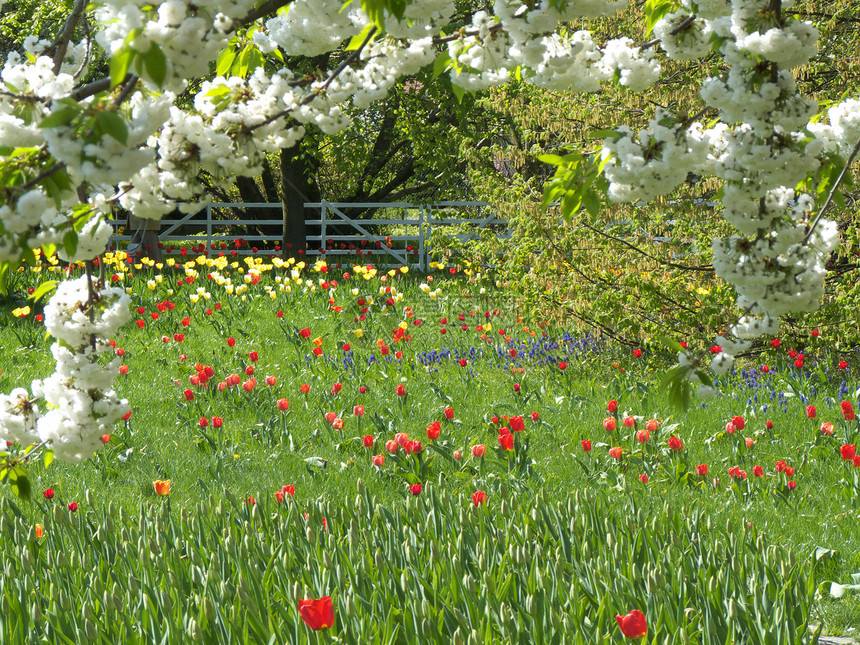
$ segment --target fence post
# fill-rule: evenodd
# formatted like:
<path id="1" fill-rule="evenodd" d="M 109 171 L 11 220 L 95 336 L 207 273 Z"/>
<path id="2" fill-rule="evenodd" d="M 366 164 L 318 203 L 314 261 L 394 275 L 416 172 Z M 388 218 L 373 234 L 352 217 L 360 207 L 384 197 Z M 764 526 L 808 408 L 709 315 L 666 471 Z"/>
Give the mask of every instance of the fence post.
<path id="1" fill-rule="evenodd" d="M 321 226 L 320 255 L 325 259 L 325 251 L 327 247 L 326 241 L 326 230 L 327 208 L 327 201 L 323 200 L 321 208 Z"/>
<path id="2" fill-rule="evenodd" d="M 418 250 L 419 268 L 421 271 L 425 271 L 424 252 L 425 245 L 424 236 L 424 204 L 419 204 L 419 223 Z"/>
<path id="3" fill-rule="evenodd" d="M 207 204 L 206 211 L 207 222 L 206 223 L 206 234 L 207 232 L 206 241 L 206 251 L 208 256 L 211 251 L 212 241 L 212 229 L 211 208 L 211 204 Z"/>
<path id="4" fill-rule="evenodd" d="M 429 266 L 430 246 L 429 242 L 432 236 L 432 229 L 433 209 L 432 205 L 429 205 L 425 225 L 425 229 L 426 239 L 424 243 L 424 258 L 425 270 L 429 270 Z"/>

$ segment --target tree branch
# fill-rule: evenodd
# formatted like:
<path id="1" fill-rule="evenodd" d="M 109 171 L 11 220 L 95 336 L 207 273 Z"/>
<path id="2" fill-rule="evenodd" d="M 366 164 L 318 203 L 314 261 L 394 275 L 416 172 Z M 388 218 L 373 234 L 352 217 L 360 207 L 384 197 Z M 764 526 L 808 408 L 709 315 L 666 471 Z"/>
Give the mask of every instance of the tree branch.
<path id="1" fill-rule="evenodd" d="M 77 0 L 73 9 L 65 23 L 62 30 L 55 41 L 49 48 L 48 51 L 53 51 L 53 74 L 58 74 L 67 51 L 69 42 L 86 6 L 86 0 Z"/>
<path id="2" fill-rule="evenodd" d="M 860 151 L 860 140 L 858 140 L 837 179 L 830 191 L 823 206 L 818 212 L 805 235 L 801 243 L 802 245 L 806 245 L 811 237 L 821 218 L 831 204 L 836 192 L 848 171 L 854 159 Z"/>
<path id="3" fill-rule="evenodd" d="M 377 31 L 374 26 L 368 33 L 365 39 L 356 50 L 352 51 L 350 55 L 344 59 L 338 67 L 332 71 L 324 83 L 314 91 L 299 102 L 299 106 L 303 106 L 311 102 L 320 94 L 325 91 L 343 70 L 352 62 L 358 58 L 365 47 L 370 41 Z M 266 119 L 260 123 L 247 128 L 248 133 L 252 131 L 270 124 L 279 118 L 286 116 L 292 112 L 294 108 L 291 108 L 277 113 Z"/>
<path id="4" fill-rule="evenodd" d="M 596 228 L 585 222 L 580 222 L 581 225 L 598 234 L 609 239 L 619 242 L 627 246 L 633 250 L 660 264 L 687 271 L 695 271 L 700 272 L 713 273 L 714 269 L 710 266 L 703 266 L 697 267 L 679 264 L 662 260 L 656 257 L 651 255 L 633 244 L 621 238 L 609 234 Z"/>
<path id="5" fill-rule="evenodd" d="M 257 8 L 251 10 L 248 14 L 234 23 L 233 31 L 237 30 L 236 24 L 238 23 L 239 27 L 244 27 L 254 22 L 258 19 L 273 12 L 282 7 L 291 4 L 293 0 L 267 0 Z"/>

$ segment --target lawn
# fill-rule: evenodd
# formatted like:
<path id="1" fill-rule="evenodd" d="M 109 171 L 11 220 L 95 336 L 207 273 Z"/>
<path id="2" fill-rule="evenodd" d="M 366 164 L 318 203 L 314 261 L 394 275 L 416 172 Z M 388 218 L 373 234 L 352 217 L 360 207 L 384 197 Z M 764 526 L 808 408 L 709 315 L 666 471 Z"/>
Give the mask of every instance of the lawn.
<path id="1" fill-rule="evenodd" d="M 213 259 L 191 254 L 158 266 L 106 257 L 105 282 L 128 289 L 134 317 L 115 342 L 123 366 L 117 389 L 133 408 L 93 459 L 77 466 L 29 458 L 29 502 L 4 487 L 0 539 L 6 570 L 0 582 L 0 629 L 14 642 L 100 642 L 587 643 L 622 640 L 635 633 L 628 612 L 643 611 L 649 642 L 800 642 L 813 624 L 838 634 L 858 624 L 853 573 L 860 571 L 857 495 L 860 478 L 849 453 L 859 428 L 843 401 L 858 406 L 857 354 L 836 354 L 824 333 L 774 343 L 719 382 L 719 395 L 681 411 L 671 406 L 660 379 L 675 357 L 657 344 L 632 348 L 525 317 L 505 289 L 469 270 L 434 270 L 429 275 L 348 265 L 304 266 L 229 255 Z M 26 292 L 59 270 L 47 264 L 13 275 L 13 292 L 3 306 L 1 392 L 52 372 L 50 345 L 36 321 L 38 306 L 21 316 Z M 335 625 L 321 625 L 298 601 L 331 597 Z M 709 339 L 677 339 L 707 352 Z"/>

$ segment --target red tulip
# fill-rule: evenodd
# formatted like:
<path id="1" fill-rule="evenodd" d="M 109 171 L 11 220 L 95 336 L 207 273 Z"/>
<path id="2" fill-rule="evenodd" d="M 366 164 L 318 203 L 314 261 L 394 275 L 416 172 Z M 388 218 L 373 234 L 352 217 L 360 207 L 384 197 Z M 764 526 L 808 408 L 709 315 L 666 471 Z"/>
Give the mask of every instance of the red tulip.
<path id="1" fill-rule="evenodd" d="M 592 451 L 592 444 L 590 440 L 582 440 L 581 444 L 583 451 L 588 452 Z"/>
<path id="2" fill-rule="evenodd" d="M 286 398 L 282 398 L 277 400 L 277 406 L 280 411 L 284 411 L 288 410 L 289 406 L 289 402 Z"/>
<path id="3" fill-rule="evenodd" d="M 51 499 L 53 498 L 55 493 L 54 492 L 53 488 L 47 488 L 43 493 L 44 497 L 47 499 Z"/>
<path id="4" fill-rule="evenodd" d="M 846 370 L 848 367 L 847 361 L 841 360 L 838 365 L 838 368 L 844 370 Z"/>
<path id="5" fill-rule="evenodd" d="M 234 338 L 232 337 L 228 337 L 226 340 L 227 345 L 232 348 L 233 347 L 235 346 L 236 342 Z"/>
<path id="6" fill-rule="evenodd" d="M 762 466 L 758 465 L 754 466 L 753 471 L 754 476 L 761 478 L 764 474 Z"/>
<path id="7" fill-rule="evenodd" d="M 623 453 L 623 449 L 619 446 L 616 446 L 609 449 L 609 455 L 614 459 L 620 459 Z"/>
<path id="8" fill-rule="evenodd" d="M 364 447 L 368 448 L 372 448 L 374 444 L 374 439 L 372 435 L 363 435 L 362 440 Z"/>
<path id="9" fill-rule="evenodd" d="M 631 416 L 627 416 L 623 418 L 622 422 L 625 427 L 630 428 L 634 427 L 636 423 L 636 421 L 635 417 Z"/>
<path id="10" fill-rule="evenodd" d="M 812 405 L 808 405 L 806 408 L 806 416 L 811 419 L 816 417 L 817 413 L 816 407 Z"/>
<path id="11" fill-rule="evenodd" d="M 498 442 L 502 450 L 507 451 L 513 450 L 513 446 L 514 442 L 513 439 L 513 435 L 509 434 L 502 434 L 498 436 Z"/>
<path id="12" fill-rule="evenodd" d="M 453 454 L 453 458 L 459 462 L 462 458 L 462 452 L 459 450 L 455 450 Z"/>
<path id="13" fill-rule="evenodd" d="M 647 624 L 645 616 L 640 610 L 634 609 L 624 616 L 616 615 L 616 620 L 623 635 L 628 638 L 638 638 L 645 637 L 647 632 Z"/>
<path id="14" fill-rule="evenodd" d="M 533 411 L 535 412 L 532 412 L 530 416 L 531 416 L 532 421 L 536 422 L 538 421 L 540 417 L 538 412 L 537 411 Z"/>
<path id="15" fill-rule="evenodd" d="M 563 361 L 558 363 L 558 366 L 560 370 L 565 370 L 567 366 L 567 363 Z"/>
<path id="16" fill-rule="evenodd" d="M 642 356 L 642 350 L 638 348 L 637 348 L 633 350 L 633 354 L 635 358 L 638 358 Z"/>
<path id="17" fill-rule="evenodd" d="M 856 453 L 856 449 L 854 444 L 843 444 L 840 449 L 841 456 L 843 460 L 853 460 Z"/>
<path id="18" fill-rule="evenodd" d="M 68 507 L 69 511 L 74 512 L 78 511 L 78 503 L 76 502 L 69 502 Z"/>
<path id="19" fill-rule="evenodd" d="M 398 443 L 394 440 L 388 440 L 385 444 L 385 448 L 387 452 L 393 453 L 397 452 L 398 448 Z"/>
<path id="20" fill-rule="evenodd" d="M 477 507 L 483 504 L 486 504 L 487 496 L 484 491 L 479 490 L 473 493 L 472 496 L 473 504 Z"/>
<path id="21" fill-rule="evenodd" d="M 253 362 L 257 362 L 258 360 L 258 353 L 255 351 L 250 351 L 249 353 L 249 357 L 252 363 Z"/>
<path id="22" fill-rule="evenodd" d="M 409 486 L 409 489 L 410 493 L 414 496 L 419 496 L 422 490 L 422 485 L 423 484 L 420 483 Z"/>
<path id="23" fill-rule="evenodd" d="M 334 622 L 334 615 L 332 602 L 330 596 L 326 596 L 318 599 L 307 599 L 299 600 L 298 605 L 298 610 L 301 617 L 304 622 L 315 631 L 327 629 L 333 626 Z"/>
<path id="24" fill-rule="evenodd" d="M 406 395 L 406 390 L 404 385 L 399 383 L 396 387 L 396 392 L 397 396 L 402 397 Z"/>
<path id="25" fill-rule="evenodd" d="M 607 432 L 613 432 L 616 428 L 616 419 L 613 417 L 608 417 L 603 420 L 603 426 Z"/>
<path id="26" fill-rule="evenodd" d="M 274 376 L 266 376 L 265 381 L 266 385 L 271 387 L 276 385 L 278 379 Z"/>
<path id="27" fill-rule="evenodd" d="M 444 410 L 444 415 L 447 420 L 452 420 L 454 416 L 454 411 L 452 407 L 449 407 Z"/>
<path id="28" fill-rule="evenodd" d="M 743 430 L 745 426 L 745 421 L 744 417 L 740 416 L 732 416 L 731 422 L 734 426 L 736 430 Z"/>
<path id="29" fill-rule="evenodd" d="M 617 410 L 618 402 L 614 400 L 610 400 L 607 404 L 607 411 L 611 413 L 613 413 Z"/>
<path id="30" fill-rule="evenodd" d="M 300 387 L 300 391 L 304 394 L 308 394 L 310 387 L 308 384 L 302 384 Z"/>
<path id="31" fill-rule="evenodd" d="M 306 339 L 310 338 L 311 334 L 311 330 L 309 328 L 305 328 L 301 330 L 300 329 L 299 333 L 301 337 Z"/>
<path id="32" fill-rule="evenodd" d="M 707 464 L 701 464 L 696 466 L 697 475 L 701 477 L 706 477 L 708 473 L 708 468 Z"/>
<path id="33" fill-rule="evenodd" d="M 679 451 L 683 450 L 683 442 L 678 438 L 673 436 L 668 439 L 668 445 L 671 450 L 675 451 Z"/>
<path id="34" fill-rule="evenodd" d="M 363 416 L 365 411 L 364 406 L 360 405 L 355 405 L 353 409 L 354 414 L 357 416 Z"/>
<path id="35" fill-rule="evenodd" d="M 841 409 L 845 420 L 850 421 L 855 419 L 855 411 L 851 402 L 849 401 L 842 401 L 841 404 Z"/>
<path id="36" fill-rule="evenodd" d="M 385 457 L 381 454 L 377 455 L 373 455 L 372 460 L 373 465 L 377 467 L 381 467 L 383 466 Z"/>
<path id="37" fill-rule="evenodd" d="M 518 415 L 510 418 L 509 422 L 511 430 L 518 432 L 522 432 L 524 429 L 524 421 L 522 417 Z"/>
<path id="38" fill-rule="evenodd" d="M 649 480 L 648 475 L 644 473 L 639 475 L 639 479 L 643 484 L 647 484 Z"/>
<path id="39" fill-rule="evenodd" d="M 287 494 L 291 496 L 295 496 L 295 486 L 293 485 L 283 485 L 282 488 L 281 492 Z"/>
<path id="40" fill-rule="evenodd" d="M 471 450 L 473 456 L 477 458 L 483 457 L 486 449 L 485 444 L 478 444 L 473 446 Z"/>
<path id="41" fill-rule="evenodd" d="M 183 393 L 184 394 L 184 398 L 188 401 L 192 401 L 194 399 L 194 395 L 193 391 L 189 389 L 185 389 Z"/>

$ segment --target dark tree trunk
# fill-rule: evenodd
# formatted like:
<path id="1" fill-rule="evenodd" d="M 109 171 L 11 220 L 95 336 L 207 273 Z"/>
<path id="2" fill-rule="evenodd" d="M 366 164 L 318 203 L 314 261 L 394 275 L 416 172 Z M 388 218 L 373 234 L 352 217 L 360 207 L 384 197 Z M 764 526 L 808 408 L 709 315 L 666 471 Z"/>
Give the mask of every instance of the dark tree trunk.
<path id="1" fill-rule="evenodd" d="M 307 236 L 313 233 L 306 224 L 305 219 L 315 219 L 313 211 L 306 211 L 303 203 L 320 201 L 320 194 L 314 178 L 318 169 L 318 163 L 301 148 L 301 144 L 297 144 L 291 148 L 281 150 L 280 159 L 281 187 L 281 198 L 283 219 L 282 242 L 282 256 L 285 260 L 290 257 L 302 258 L 307 250 Z"/>

